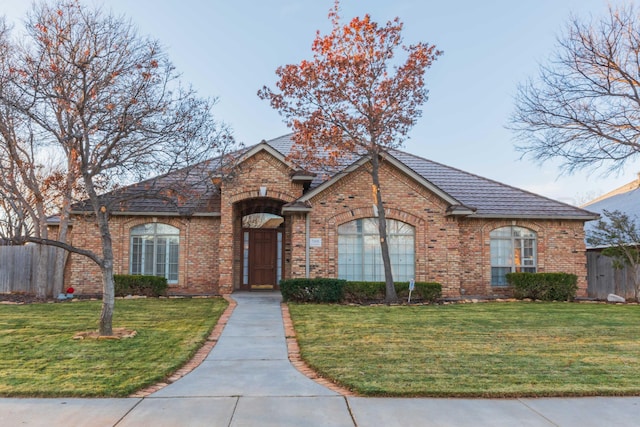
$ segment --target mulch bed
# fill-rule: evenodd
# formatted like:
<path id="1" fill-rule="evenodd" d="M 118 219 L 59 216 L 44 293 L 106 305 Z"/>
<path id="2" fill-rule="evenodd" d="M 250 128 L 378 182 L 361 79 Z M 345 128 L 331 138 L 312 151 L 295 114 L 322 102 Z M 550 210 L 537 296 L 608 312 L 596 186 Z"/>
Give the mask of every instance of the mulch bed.
<path id="1" fill-rule="evenodd" d="M 73 301 L 70 299 L 60 300 L 56 298 L 49 297 L 45 298 L 39 298 L 34 295 L 30 294 L 18 293 L 0 293 L 0 304 L 20 304 L 43 303 L 61 303 Z M 86 296 L 74 296 L 73 300 L 84 299 L 91 299 L 96 297 Z"/>

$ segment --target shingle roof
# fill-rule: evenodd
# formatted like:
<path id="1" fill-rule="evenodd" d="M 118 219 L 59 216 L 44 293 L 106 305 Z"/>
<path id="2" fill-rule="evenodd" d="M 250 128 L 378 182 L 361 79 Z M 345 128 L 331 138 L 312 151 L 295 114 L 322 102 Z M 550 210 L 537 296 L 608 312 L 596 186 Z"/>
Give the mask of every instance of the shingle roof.
<path id="1" fill-rule="evenodd" d="M 390 154 L 420 176 L 465 206 L 476 210 L 474 216 L 481 217 L 538 218 L 559 218 L 594 219 L 597 215 L 579 208 L 538 195 L 485 178 L 399 150 L 390 150 Z M 291 133 L 266 142 L 285 156 L 289 154 L 293 142 Z M 311 188 L 319 186 L 323 181 L 319 173 Z"/>
<path id="2" fill-rule="evenodd" d="M 570 217 L 589 219 L 593 218 L 594 214 L 585 210 L 476 175 L 404 152 L 394 149 L 391 154 L 418 174 L 466 206 L 476 209 L 475 216 L 492 217 L 506 217 L 553 218 Z"/>
<path id="3" fill-rule="evenodd" d="M 389 154 L 404 165 L 411 171 L 462 205 L 475 211 L 472 217 L 532 218 L 593 219 L 597 216 L 591 212 L 516 188 L 398 150 L 390 150 Z M 177 181 L 173 175 L 168 175 L 120 189 L 119 193 L 131 196 L 127 202 L 121 205 L 120 210 L 123 214 L 129 212 L 141 213 L 145 212 L 183 214 L 208 214 L 220 213 L 220 198 L 216 190 L 201 179 L 192 189 L 200 192 L 201 196 L 196 198 L 182 197 L 178 204 L 172 197 L 141 197 L 157 186 L 170 188 Z M 285 157 L 290 154 L 293 143 L 292 133 L 264 142 L 280 153 Z M 317 174 L 311 185 L 311 189 L 317 188 L 327 180 L 327 172 L 311 171 Z M 206 163 L 193 168 L 213 172 Z M 247 154 L 254 146 L 240 151 Z M 85 210 L 79 204 L 76 210 Z M 215 163 L 215 158 L 210 163 Z"/>
<path id="4" fill-rule="evenodd" d="M 197 165 L 130 185 L 110 192 L 100 196 L 102 203 L 112 203 L 111 210 L 112 214 L 140 214 L 193 215 L 208 215 L 220 212 L 220 198 L 217 189 L 209 177 L 211 171 L 209 164 L 214 161 L 208 161 Z M 88 200 L 73 205 L 73 211 L 80 212 L 90 211 L 91 207 Z"/>

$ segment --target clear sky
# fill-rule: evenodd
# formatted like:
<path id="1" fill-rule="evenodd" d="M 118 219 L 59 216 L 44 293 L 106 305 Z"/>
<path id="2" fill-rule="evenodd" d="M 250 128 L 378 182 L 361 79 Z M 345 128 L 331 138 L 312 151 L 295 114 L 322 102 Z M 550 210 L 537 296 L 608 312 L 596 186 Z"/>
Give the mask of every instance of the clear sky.
<path id="1" fill-rule="evenodd" d="M 424 105 L 422 117 L 412 131 L 404 150 L 435 161 L 568 203 L 583 202 L 633 180 L 640 171 L 640 161 L 631 164 L 617 175 L 605 177 L 599 172 L 578 173 L 571 176 L 561 175 L 557 164 L 537 165 L 529 158 L 521 159 L 514 147 L 513 133 L 505 128 L 513 108 L 517 83 L 537 74 L 539 65 L 553 52 L 556 40 L 571 14 L 586 18 L 606 14 L 608 1 L 604 0 L 446 0 L 436 1 L 414 0 L 341 0 L 343 20 L 369 13 L 373 20 L 383 23 L 397 16 L 404 22 L 404 43 L 422 41 L 434 44 L 444 52 L 427 73 L 427 84 L 431 99 Z M 103 2 L 84 1 L 88 4 L 97 4 L 129 18 L 138 26 L 140 33 L 160 40 L 166 48 L 170 58 L 184 77 L 203 96 L 220 98 L 215 111 L 217 118 L 230 124 L 237 139 L 248 145 L 289 133 L 281 117 L 255 94 L 263 85 L 274 86 L 276 67 L 309 58 L 316 30 L 326 33 L 330 28 L 327 14 L 334 0 L 111 0 Z M 28 0 L 1 0 L 0 13 L 18 25 L 31 5 Z M 623 0 L 610 0 L 611 5 L 620 4 Z"/>

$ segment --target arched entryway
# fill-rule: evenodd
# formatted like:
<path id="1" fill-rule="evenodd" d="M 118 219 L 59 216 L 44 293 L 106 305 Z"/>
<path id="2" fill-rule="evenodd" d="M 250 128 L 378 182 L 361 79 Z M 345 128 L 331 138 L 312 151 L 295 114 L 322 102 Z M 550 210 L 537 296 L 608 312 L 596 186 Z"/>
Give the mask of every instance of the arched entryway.
<path id="1" fill-rule="evenodd" d="M 240 268 L 237 275 L 240 280 L 236 288 L 243 290 L 253 290 L 278 289 L 278 283 L 283 277 L 284 268 L 285 218 L 281 214 L 283 202 L 277 200 L 260 198 L 239 202 L 236 207 L 239 236 Z"/>

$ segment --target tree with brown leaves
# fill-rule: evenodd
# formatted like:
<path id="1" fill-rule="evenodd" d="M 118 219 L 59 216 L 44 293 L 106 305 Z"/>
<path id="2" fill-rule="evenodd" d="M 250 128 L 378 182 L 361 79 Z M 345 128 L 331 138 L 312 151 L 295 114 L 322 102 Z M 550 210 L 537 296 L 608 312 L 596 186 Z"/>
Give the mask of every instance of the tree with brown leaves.
<path id="1" fill-rule="evenodd" d="M 317 34 L 312 46 L 313 59 L 280 67 L 275 71 L 278 77 L 277 92 L 265 86 L 258 94 L 263 99 L 269 100 L 273 108 L 281 113 L 295 133 L 291 158 L 303 164 L 330 169 L 366 155 L 369 160 L 368 169 L 372 177 L 373 201 L 378 217 L 378 225 L 385 276 L 387 304 L 397 301 L 392 275 L 387 236 L 383 192 L 380 187 L 379 170 L 387 150 L 400 147 L 407 138 L 409 131 L 421 115 L 421 105 L 428 99 L 425 84 L 425 72 L 441 53 L 432 45 L 421 43 L 404 46 L 402 36 L 403 25 L 398 18 L 381 25 L 371 20 L 369 15 L 353 18 L 349 23 L 341 24 L 338 1 L 329 14 L 333 30 L 327 35 Z"/>

